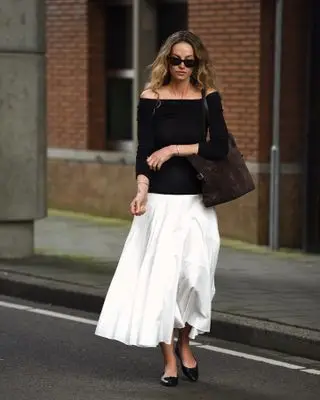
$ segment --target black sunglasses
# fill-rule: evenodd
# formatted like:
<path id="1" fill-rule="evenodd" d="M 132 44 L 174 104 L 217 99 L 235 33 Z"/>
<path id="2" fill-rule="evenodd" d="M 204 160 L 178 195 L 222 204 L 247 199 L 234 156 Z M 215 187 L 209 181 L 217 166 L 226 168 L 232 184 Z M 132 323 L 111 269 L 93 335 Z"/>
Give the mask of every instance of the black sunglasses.
<path id="1" fill-rule="evenodd" d="M 184 59 L 184 60 L 177 56 L 169 56 L 169 63 L 173 66 L 177 66 L 181 64 L 182 63 L 184 64 L 186 68 L 193 68 L 196 66 L 197 62 L 195 59 Z"/>

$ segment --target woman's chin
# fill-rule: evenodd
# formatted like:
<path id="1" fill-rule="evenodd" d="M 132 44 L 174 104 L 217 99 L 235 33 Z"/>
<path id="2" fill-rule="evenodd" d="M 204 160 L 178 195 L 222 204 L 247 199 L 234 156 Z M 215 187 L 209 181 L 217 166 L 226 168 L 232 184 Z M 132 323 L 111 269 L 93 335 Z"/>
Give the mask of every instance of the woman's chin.
<path id="1" fill-rule="evenodd" d="M 174 76 L 174 80 L 178 81 L 180 82 L 185 81 L 189 79 L 188 75 L 184 74 L 177 74 Z"/>

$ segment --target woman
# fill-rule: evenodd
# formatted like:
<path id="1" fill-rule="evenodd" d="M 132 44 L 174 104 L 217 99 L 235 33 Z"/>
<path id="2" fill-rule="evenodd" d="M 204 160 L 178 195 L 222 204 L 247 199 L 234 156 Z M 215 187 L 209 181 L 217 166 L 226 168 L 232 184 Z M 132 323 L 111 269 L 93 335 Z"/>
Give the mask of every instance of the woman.
<path id="1" fill-rule="evenodd" d="M 194 381 L 198 380 L 198 364 L 189 346 L 189 339 L 194 339 L 196 335 L 210 330 L 211 314 L 211 302 L 215 292 L 214 277 L 220 242 L 215 210 L 204 207 L 201 200 L 201 187 L 195 171 L 186 157 L 195 153 L 207 159 L 222 159 L 228 155 L 228 135 L 219 94 L 215 89 L 214 77 L 207 51 L 199 38 L 191 32 L 181 31 L 170 36 L 162 47 L 152 66 L 151 79 L 146 89 L 141 95 L 138 110 L 138 145 L 136 161 L 137 193 L 130 206 L 134 219 L 115 274 L 106 297 L 96 330 L 97 335 L 117 340 L 129 345 L 154 347 L 160 344 L 164 360 L 164 373 L 160 381 L 164 386 L 176 386 L 178 382 L 177 357 L 188 380 Z M 204 89 L 207 101 L 210 136 L 210 141 L 206 140 L 202 93 Z M 174 327 L 179 331 L 177 345 L 174 350 L 173 339 Z"/>

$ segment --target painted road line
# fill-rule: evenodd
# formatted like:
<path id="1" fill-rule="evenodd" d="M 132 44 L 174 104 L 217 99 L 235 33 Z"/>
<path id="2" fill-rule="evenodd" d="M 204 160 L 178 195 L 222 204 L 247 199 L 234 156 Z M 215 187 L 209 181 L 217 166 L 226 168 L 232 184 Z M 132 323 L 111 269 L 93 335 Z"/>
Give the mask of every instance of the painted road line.
<path id="1" fill-rule="evenodd" d="M 8 308 L 15 309 L 32 313 L 48 316 L 61 319 L 70 320 L 70 321 L 82 323 L 92 325 L 96 325 L 97 321 L 80 317 L 60 313 L 51 311 L 49 310 L 40 309 L 28 306 L 20 305 L 13 303 L 11 303 L 0 301 L 0 306 Z"/>
<path id="2" fill-rule="evenodd" d="M 0 306 L 4 307 L 9 308 L 20 310 L 26 310 L 31 307 L 28 306 L 22 305 L 21 305 L 13 303 L 11 303 L 0 301 Z"/>
<path id="3" fill-rule="evenodd" d="M 275 366 L 289 369 L 314 375 L 320 375 L 320 370 L 312 369 L 304 367 L 300 365 L 293 364 L 280 361 L 264 357 L 251 354 L 228 349 L 209 345 L 203 345 L 200 343 L 195 341 L 191 341 L 191 344 L 205 350 L 245 359 L 249 360 L 263 363 Z M 70 321 L 75 322 L 81 323 L 89 325 L 96 325 L 97 321 L 90 319 L 75 316 L 71 315 L 38 308 L 2 301 L 0 301 L 0 307 L 9 308 L 32 313 Z"/>
<path id="4" fill-rule="evenodd" d="M 301 372 L 303 372 L 314 375 L 319 375 L 320 377 L 320 370 L 310 369 L 302 369 Z"/>
<path id="5" fill-rule="evenodd" d="M 69 315 L 42 309 L 40 309 L 35 308 L 31 309 L 25 310 L 29 312 L 38 314 L 52 317 L 62 319 L 69 320 L 75 322 L 77 322 L 90 325 L 97 325 L 97 321 L 80 317 L 72 316 L 74 315 Z"/>
<path id="6" fill-rule="evenodd" d="M 199 348 L 204 349 L 215 352 L 229 355 L 250 360 L 255 361 L 266 363 L 268 364 L 286 368 L 294 370 L 300 370 L 304 368 L 303 366 L 293 364 L 280 361 L 263 357 L 237 351 L 218 347 L 209 345 L 201 345 L 203 346 L 199 346 Z"/>

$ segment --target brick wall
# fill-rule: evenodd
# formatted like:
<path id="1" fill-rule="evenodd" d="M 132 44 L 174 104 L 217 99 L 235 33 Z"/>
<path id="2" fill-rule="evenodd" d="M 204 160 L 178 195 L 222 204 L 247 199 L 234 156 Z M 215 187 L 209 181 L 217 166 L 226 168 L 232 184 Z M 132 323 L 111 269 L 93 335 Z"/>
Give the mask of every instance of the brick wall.
<path id="1" fill-rule="evenodd" d="M 230 131 L 236 136 L 237 142 L 246 159 L 250 161 L 259 161 L 260 145 L 260 121 L 261 41 L 262 11 L 261 2 L 257 0 L 189 0 L 189 28 L 201 37 L 208 48 L 217 73 L 219 90 L 222 91 L 226 121 Z M 223 236 L 258 243 L 266 243 L 267 233 L 268 181 L 258 174 L 253 174 L 256 184 L 256 191 L 236 201 L 217 208 L 220 224 L 220 231 Z M 266 106 L 266 112 L 270 111 Z"/>
<path id="2" fill-rule="evenodd" d="M 237 137 L 239 145 L 249 161 L 258 159 L 259 120 L 260 50 L 260 0 L 217 0 L 213 1 L 203 0 L 189 0 L 189 28 L 201 37 L 208 48 L 214 62 L 225 100 L 225 113 L 229 128 Z"/>
<path id="3" fill-rule="evenodd" d="M 58 147 L 78 149 L 103 149 L 105 145 L 105 111 L 104 31 L 104 0 L 99 0 L 47 0 L 47 78 L 48 96 L 47 100 L 48 118 L 48 146 L 53 147 Z"/>
<path id="4" fill-rule="evenodd" d="M 221 80 L 225 103 L 225 114 L 229 128 L 236 136 L 239 144 L 247 160 L 265 163 L 269 163 L 272 135 L 273 71 L 275 0 L 189 0 L 189 14 L 190 28 L 202 37 L 210 52 Z M 302 163 L 305 143 L 305 124 L 306 80 L 308 40 L 308 4 L 303 0 L 284 1 L 283 26 L 283 41 L 280 124 L 281 161 L 285 163 Z M 256 176 L 256 191 L 250 196 L 222 207 L 218 209 L 223 235 L 251 240 L 254 236 L 257 243 L 266 244 L 268 240 L 269 190 L 270 174 L 262 172 Z M 301 242 L 302 217 L 301 212 L 303 180 L 303 175 L 294 173 L 281 175 L 280 208 L 280 245 L 297 248 Z M 235 226 L 239 226 L 239 232 L 235 232 Z"/>
<path id="5" fill-rule="evenodd" d="M 47 0 L 47 89 L 48 97 L 47 101 L 48 119 L 48 146 L 53 147 L 62 147 L 78 149 L 86 149 L 88 117 L 87 107 L 88 85 L 88 68 L 87 0 Z"/>

